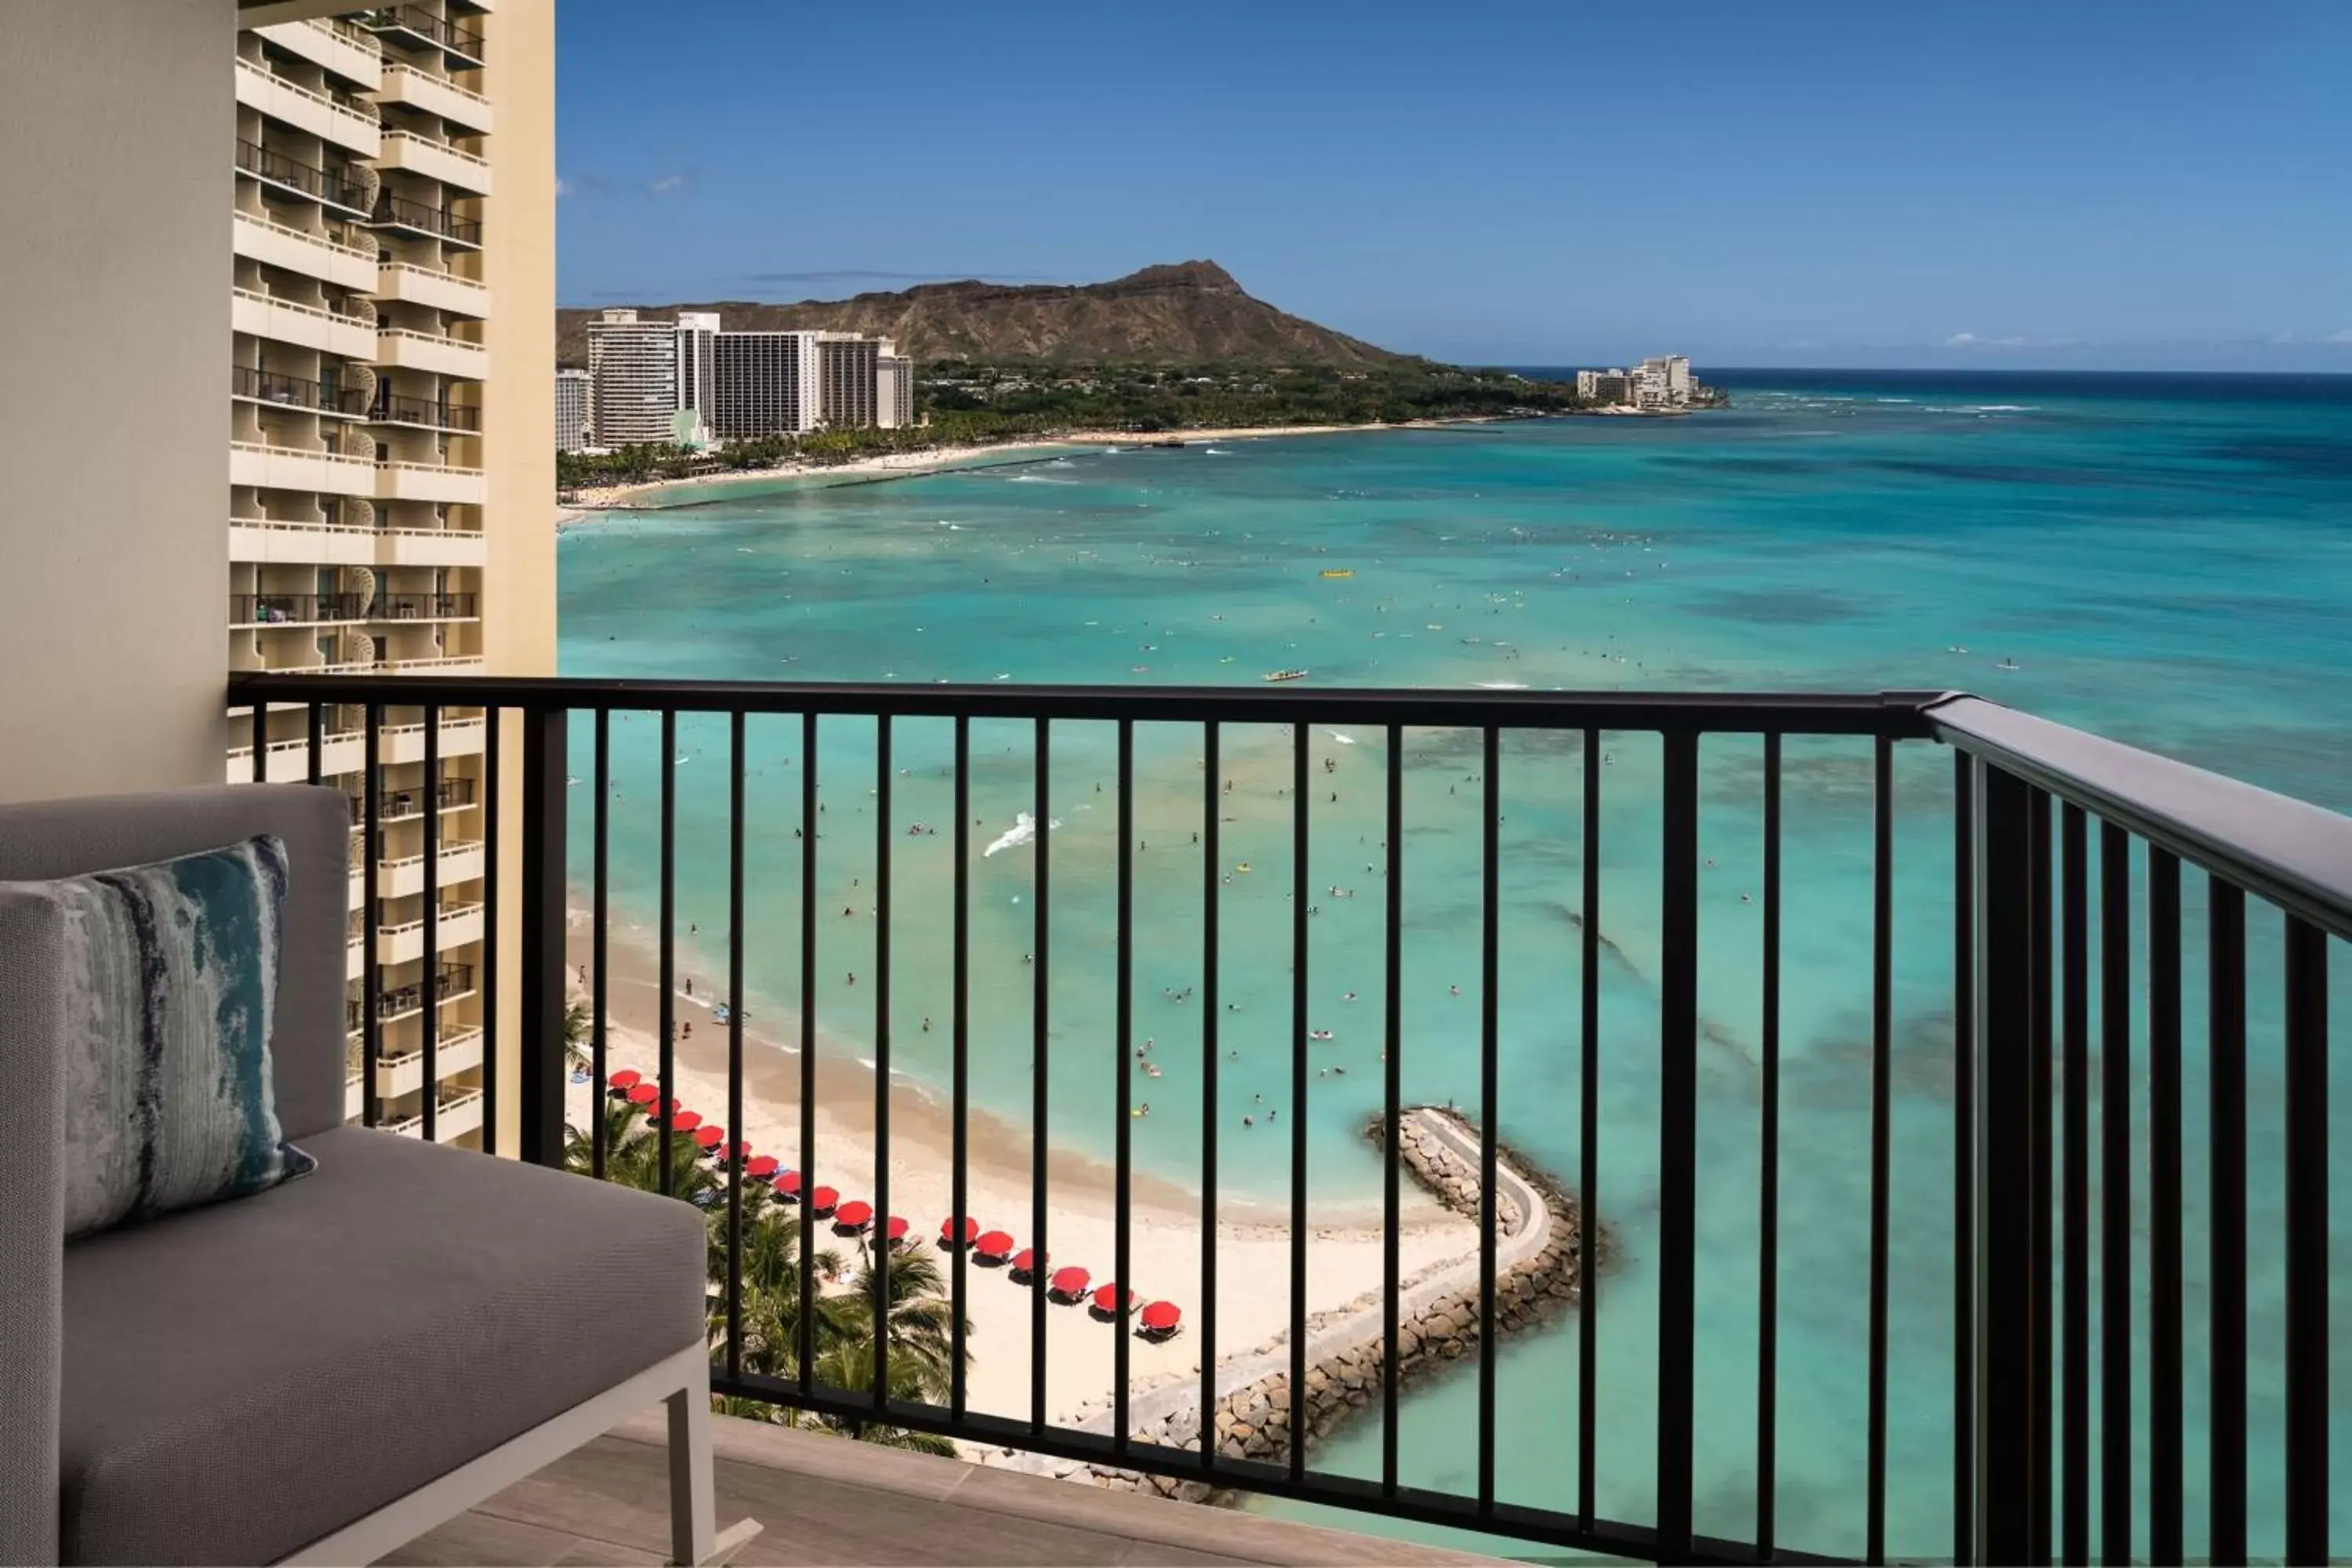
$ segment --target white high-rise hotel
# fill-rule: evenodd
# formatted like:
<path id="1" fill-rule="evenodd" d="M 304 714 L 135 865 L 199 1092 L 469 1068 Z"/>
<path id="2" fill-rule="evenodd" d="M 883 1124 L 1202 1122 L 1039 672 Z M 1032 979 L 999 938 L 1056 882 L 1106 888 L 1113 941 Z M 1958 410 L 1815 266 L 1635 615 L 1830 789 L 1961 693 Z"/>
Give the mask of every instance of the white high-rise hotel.
<path id="1" fill-rule="evenodd" d="M 911 364 L 890 340 L 835 331 L 728 331 L 713 312 L 680 312 L 674 321 L 642 321 L 634 309 L 607 309 L 586 327 L 589 347 L 590 423 L 595 445 L 605 447 L 670 441 L 686 432 L 725 440 L 805 433 L 823 426 L 896 427 L 913 424 Z"/>
<path id="2" fill-rule="evenodd" d="M 536 373 L 553 301 L 518 257 L 542 260 L 552 229 L 551 4 L 530 0 L 412 0 L 340 19 L 282 21 L 234 34 L 235 128 L 226 644 L 229 668 L 435 674 L 482 670 L 496 642 L 502 673 L 533 673 L 552 646 L 551 584 L 538 576 L 551 492 L 545 384 Z M 475 1142 L 482 1118 L 484 901 L 487 723 L 478 709 L 441 712 L 429 778 L 422 710 L 392 709 L 372 778 L 355 711 L 325 713 L 319 771 L 350 795 L 355 836 L 371 791 L 377 800 L 380 841 L 353 845 L 348 1010 L 353 1116 L 360 1114 L 362 1026 L 370 1007 L 380 1021 L 377 1113 L 383 1124 L 416 1128 L 430 1095 L 439 1140 Z M 265 715 L 267 778 L 300 780 L 311 765 L 307 710 L 291 706 Z M 256 776 L 250 709 L 228 713 L 228 777 Z M 516 196 L 502 209 L 490 151 L 511 110 Z M 433 823 L 438 889 L 428 953 L 423 904 L 425 824 Z M 508 383 L 492 383 L 494 339 L 513 355 Z M 425 1031 L 436 1033 L 436 1083 L 421 1079 Z M 362 866 L 374 856 L 378 906 L 364 908 Z M 377 923 L 376 973 L 367 974 L 362 931 Z M 440 975 L 434 1017 L 424 1016 L 427 965 Z"/>

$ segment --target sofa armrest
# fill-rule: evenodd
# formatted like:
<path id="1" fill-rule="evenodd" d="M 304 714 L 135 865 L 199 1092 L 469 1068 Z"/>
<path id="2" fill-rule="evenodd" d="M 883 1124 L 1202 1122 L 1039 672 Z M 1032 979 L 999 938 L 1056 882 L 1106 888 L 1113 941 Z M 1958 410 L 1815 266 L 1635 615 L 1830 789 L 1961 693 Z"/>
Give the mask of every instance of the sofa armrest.
<path id="1" fill-rule="evenodd" d="M 0 884 L 0 1565 L 58 1562 L 64 1205 L 62 1025 L 62 918 L 51 901 Z"/>

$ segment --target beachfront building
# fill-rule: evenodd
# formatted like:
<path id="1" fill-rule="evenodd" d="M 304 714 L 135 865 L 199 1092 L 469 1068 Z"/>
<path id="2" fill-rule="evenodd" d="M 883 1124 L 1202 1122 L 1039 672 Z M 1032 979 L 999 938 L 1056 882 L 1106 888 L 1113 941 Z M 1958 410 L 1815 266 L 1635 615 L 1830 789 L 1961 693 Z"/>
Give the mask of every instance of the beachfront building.
<path id="1" fill-rule="evenodd" d="M 805 331 L 720 331 L 714 335 L 709 420 L 711 435 L 725 440 L 803 433 L 816 428 L 819 358 L 816 334 Z"/>
<path id="2" fill-rule="evenodd" d="M 560 452 L 578 452 L 589 445 L 591 391 L 590 373 L 577 367 L 558 368 L 555 385 L 556 449 Z"/>
<path id="3" fill-rule="evenodd" d="M 879 360 L 885 353 L 895 353 L 895 347 L 886 340 L 870 340 L 854 333 L 824 332 L 817 333 L 819 353 L 819 416 L 821 423 L 835 428 L 862 427 L 877 424 L 877 385 Z"/>
<path id="4" fill-rule="evenodd" d="M 1637 407 L 1648 412 L 1685 408 L 1705 396 L 1705 390 L 1694 380 L 1687 355 L 1670 355 L 1647 357 L 1631 371 L 1622 367 L 1576 372 L 1578 396 L 1584 402 L 1612 407 Z"/>
<path id="5" fill-rule="evenodd" d="M 708 312 L 680 312 L 675 321 L 676 413 L 692 416 L 682 421 L 673 417 L 672 430 L 692 445 L 707 439 L 710 427 L 710 402 L 712 394 L 714 344 L 719 331 L 720 316 Z"/>
<path id="6" fill-rule="evenodd" d="M 587 325 L 593 427 L 596 445 L 608 447 L 670 440 L 673 416 L 679 409 L 677 330 L 671 321 L 641 321 L 634 309 L 607 309 Z"/>
<path id="7" fill-rule="evenodd" d="M 907 427 L 914 424 L 912 401 L 913 377 L 909 357 L 886 353 L 877 356 L 877 424 L 885 428 Z"/>
<path id="8" fill-rule="evenodd" d="M 508 597 L 523 605 L 533 548 L 520 536 L 545 531 L 550 479 L 536 479 L 546 384 L 520 374 L 553 300 L 546 280 L 513 258 L 543 250 L 551 221 L 551 178 L 537 166 L 551 139 L 549 4 L 436 0 L 341 17 L 281 21 L 233 33 L 235 101 L 226 647 L 228 669 L 405 675 L 479 672 L 488 667 L 499 596 L 488 575 L 493 552 L 516 569 Z M 354 842 L 347 1005 L 352 1068 L 348 1113 L 361 1115 L 360 1047 L 370 1006 L 379 1022 L 378 1121 L 432 1131 L 444 1142 L 478 1140 L 486 1066 L 478 976 L 486 970 L 485 721 L 478 709 L 445 709 L 428 747 L 419 710 L 396 710 L 371 776 L 354 709 L 324 714 L 318 774 L 350 795 L 355 833 L 371 793 L 379 804 L 375 908 L 364 907 L 364 845 Z M 267 777 L 304 778 L 310 769 L 306 711 L 289 704 L 262 716 Z M 226 772 L 233 780 L 255 776 L 255 719 L 249 707 L 228 710 Z M 508 652 L 537 639 L 551 657 L 552 603 L 520 609 Z M 494 153 L 510 132 L 530 159 L 518 173 L 494 168 Z M 587 391 L 575 380 L 565 395 L 577 444 Z M 521 341 L 508 358 L 494 348 L 508 320 Z M 422 1072 L 425 1030 L 435 1031 L 433 1083 Z M 517 367 L 510 383 L 492 379 L 494 358 Z M 373 974 L 362 937 L 378 928 Z M 506 69 L 492 64 L 501 46 L 517 50 Z M 493 188 L 512 182 L 511 211 Z"/>

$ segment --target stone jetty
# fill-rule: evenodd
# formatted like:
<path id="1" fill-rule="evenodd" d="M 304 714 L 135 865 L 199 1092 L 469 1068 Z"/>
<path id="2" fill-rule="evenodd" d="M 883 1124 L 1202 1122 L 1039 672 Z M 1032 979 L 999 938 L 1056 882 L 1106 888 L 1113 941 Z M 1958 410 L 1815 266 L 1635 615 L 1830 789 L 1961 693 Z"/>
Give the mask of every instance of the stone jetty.
<path id="1" fill-rule="evenodd" d="M 1305 1387 L 1292 1389 L 1287 1334 L 1280 1334 L 1220 1364 L 1208 1423 L 1219 1455 L 1279 1462 L 1288 1456 L 1294 1398 L 1303 1398 L 1305 1426 L 1310 1443 L 1327 1436 L 1354 1412 L 1381 1403 L 1385 1324 L 1381 1292 L 1378 1290 L 1308 1319 Z M 1586 1227 L 1579 1203 L 1509 1149 L 1497 1146 L 1496 1325 L 1502 1334 L 1534 1326 L 1577 1303 Z M 1476 1356 L 1480 1333 L 1480 1258 L 1476 1250 L 1403 1281 L 1398 1307 L 1397 1356 L 1401 1389 L 1442 1365 Z M 1400 1113 L 1400 1165 L 1444 1205 L 1475 1221 L 1481 1217 L 1480 1136 L 1467 1118 L 1450 1108 L 1420 1106 Z M 1139 1392 L 1129 1402 L 1129 1435 L 1135 1441 L 1198 1451 L 1203 1426 L 1201 1381 L 1196 1375 Z M 1217 1493 L 1199 1484 L 1007 1449 L 989 1449 L 982 1461 L 1118 1489 L 1147 1489 L 1191 1500 L 1213 1500 Z M 1076 1424 L 1076 1429 L 1109 1436 L 1115 1417 L 1108 1409 Z M 1611 1239 L 1595 1226 L 1596 1270 L 1611 1261 Z M 1376 1145 L 1384 1138 L 1384 1119 L 1374 1118 L 1365 1133 Z"/>

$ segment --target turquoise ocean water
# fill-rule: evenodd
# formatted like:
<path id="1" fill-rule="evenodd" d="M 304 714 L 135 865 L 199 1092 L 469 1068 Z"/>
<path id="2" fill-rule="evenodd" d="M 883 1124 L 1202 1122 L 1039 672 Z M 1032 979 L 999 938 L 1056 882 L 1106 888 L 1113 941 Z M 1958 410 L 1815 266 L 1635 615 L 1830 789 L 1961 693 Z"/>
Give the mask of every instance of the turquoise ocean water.
<path id="1" fill-rule="evenodd" d="M 1634 689 L 1963 688 L 2340 809 L 2351 807 L 2352 379 L 1749 372 L 1727 375 L 1737 406 L 1681 420 L 1586 419 L 1069 454 L 883 484 L 772 483 L 671 492 L 672 508 L 597 521 L 561 542 L 562 670 L 567 676 L 1250 686 L 1272 668 L 1308 668 L 1310 684 Z M 1289 1106 L 1289 738 L 1273 728 L 1227 731 L 1219 780 L 1204 776 L 1197 730 L 1142 725 L 1136 737 L 1136 1036 L 1163 1076 L 1135 1079 L 1137 1167 L 1189 1188 L 1200 1180 L 1202 1002 L 1202 884 L 1197 833 L 1211 801 L 1223 821 L 1221 908 L 1222 1191 L 1286 1204 L 1291 1118 L 1308 1119 L 1313 1201 L 1356 1212 L 1377 1201 L 1380 1164 L 1357 1134 L 1381 1100 L 1382 731 L 1311 733 L 1309 984 L 1318 1030 L 1309 1103 Z M 1809 1551 L 1861 1551 L 1865 1383 L 1871 759 L 1866 742 L 1790 741 L 1786 758 L 1779 1534 Z M 1949 754 L 1914 744 L 1898 749 L 1889 1546 L 1905 1556 L 1949 1551 L 1952 1110 Z M 1745 1537 L 1755 1512 L 1760 744 L 1734 737 L 1703 748 L 1698 1528 Z M 1647 1518 L 1654 1448 L 1658 746 L 1654 737 L 1603 737 L 1600 1213 L 1621 1232 L 1623 1262 L 1599 1290 L 1598 1501 L 1604 1515 Z M 896 726 L 891 820 L 878 822 L 873 722 L 829 720 L 820 732 L 819 960 L 806 995 L 832 1047 L 871 1056 L 873 921 L 877 833 L 893 847 L 894 1093 L 937 1094 L 947 1080 L 951 800 L 944 721 Z M 1501 1133 L 1559 1174 L 1578 1171 L 1580 741 L 1513 735 L 1501 747 Z M 1409 1100 L 1478 1100 L 1481 752 L 1472 733 L 1407 734 L 1402 1080 Z M 1063 725 L 1051 755 L 1053 1139 L 1108 1155 L 1117 1124 L 1112 1005 L 1116 772 L 1108 727 Z M 1034 732 L 1026 723 L 973 725 L 972 1064 L 975 1101 L 1028 1126 L 1033 850 L 980 854 L 1031 807 Z M 2258 910 L 2250 937 L 2251 1464 L 2256 1516 L 2273 1514 L 2280 1467 L 2277 930 Z M 747 950 L 753 1013 L 782 1018 L 800 1005 L 800 724 L 777 718 L 750 727 Z M 1499 1495 L 1513 1502 L 1574 1506 L 1574 1319 L 1502 1349 Z M 719 973 L 726 949 L 726 722 L 682 719 L 677 756 L 679 934 L 689 973 Z M 2203 1537 L 2202 990 L 2191 973 L 2186 1009 L 2189 1548 Z M 656 895 L 654 721 L 614 721 L 614 895 L 627 921 L 650 931 Z M 1475 1378 L 1471 1365 L 1405 1398 L 1401 1439 L 1406 1482 L 1467 1491 L 1475 1482 Z M 1318 1450 L 1318 1465 L 1377 1475 L 1377 1416 Z M 2188 952 L 2201 952 L 2202 884 L 2189 877 Z M 575 791 L 575 866 L 584 877 L 585 790 Z M 1260 1095 L 1286 1121 L 1243 1129 Z"/>

